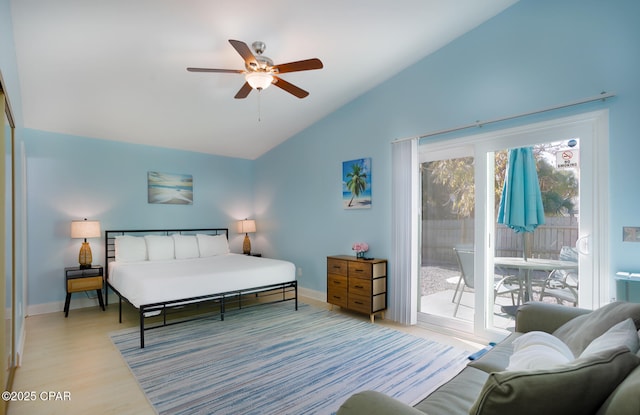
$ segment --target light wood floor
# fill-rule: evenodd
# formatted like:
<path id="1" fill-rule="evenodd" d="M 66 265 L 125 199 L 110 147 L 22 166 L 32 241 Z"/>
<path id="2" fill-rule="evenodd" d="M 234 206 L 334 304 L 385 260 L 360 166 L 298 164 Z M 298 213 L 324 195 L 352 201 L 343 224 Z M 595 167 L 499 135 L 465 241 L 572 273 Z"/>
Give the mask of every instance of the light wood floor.
<path id="1" fill-rule="evenodd" d="M 118 324 L 118 304 L 109 306 L 106 313 L 95 307 L 71 310 L 67 319 L 62 312 L 28 317 L 26 321 L 26 340 L 21 365 L 16 372 L 13 390 L 23 392 L 36 392 L 36 401 L 9 402 L 8 415 L 57 414 L 126 414 L 144 415 L 155 413 L 120 354 L 110 340 L 108 333 L 138 324 L 136 309 L 124 305 L 123 324 Z M 478 349 L 480 345 L 418 328 L 397 325 L 392 322 L 376 318 L 376 324 L 382 324 L 411 334 L 472 351 Z M 57 397 L 65 399 L 65 392 L 69 400 L 50 400 L 48 392 L 61 393 Z M 307 299 L 300 300 L 316 306 L 329 307 L 327 304 Z M 354 317 L 369 320 L 367 316 L 345 312 Z"/>

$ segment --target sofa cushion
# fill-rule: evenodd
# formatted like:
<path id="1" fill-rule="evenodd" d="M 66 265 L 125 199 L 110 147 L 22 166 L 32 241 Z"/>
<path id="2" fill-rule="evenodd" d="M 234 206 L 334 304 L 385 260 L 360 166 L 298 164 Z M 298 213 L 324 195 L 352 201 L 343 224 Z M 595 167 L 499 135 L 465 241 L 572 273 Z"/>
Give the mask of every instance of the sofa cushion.
<path id="1" fill-rule="evenodd" d="M 545 332 L 539 331 L 532 331 L 521 336 L 513 342 L 513 353 L 509 360 L 509 364 L 506 369 L 507 371 L 533 369 L 544 369 L 569 363 L 576 358 L 566 344 L 556 337 Z"/>
<path id="2" fill-rule="evenodd" d="M 635 415 L 640 414 L 640 383 L 640 367 L 638 367 L 627 376 L 609 396 L 606 401 L 598 411 L 596 415 L 603 415 L 607 414 L 614 415 Z"/>
<path id="3" fill-rule="evenodd" d="M 561 326 L 551 334 L 557 337 L 569 346 L 575 356 L 579 356 L 592 341 L 603 334 L 613 326 L 629 318 L 633 320 L 637 329 L 640 328 L 640 304 L 636 303 L 620 302 L 614 302 L 591 312 L 591 313 L 579 316 L 569 321 Z"/>
<path id="4" fill-rule="evenodd" d="M 481 370 L 487 373 L 502 371 L 508 366 L 510 358 L 513 352 L 513 342 L 523 334 L 518 332 L 514 332 L 507 337 L 485 354 L 476 360 L 469 363 L 468 366 Z"/>
<path id="5" fill-rule="evenodd" d="M 356 393 L 350 396 L 339 408 L 336 415 L 359 415 L 363 414 L 374 415 L 386 415 L 390 414 L 405 415 L 424 415 L 422 412 L 395 399 L 377 391 L 368 390 Z"/>
<path id="6" fill-rule="evenodd" d="M 553 369 L 505 372 L 497 372 L 490 375 L 481 392 L 469 413 L 480 415 L 502 414 L 537 415 L 542 412 L 546 415 L 559 414 L 582 414 L 595 413 L 620 382 L 640 363 L 640 359 L 623 346 L 616 349 L 598 353 Z"/>
<path id="7" fill-rule="evenodd" d="M 602 335 L 592 341 L 585 349 L 579 357 L 582 357 L 602 351 L 623 345 L 627 346 L 632 353 L 636 353 L 638 351 L 639 345 L 638 333 L 631 318 L 629 318 L 615 325 Z"/>
<path id="8" fill-rule="evenodd" d="M 455 377 L 448 382 L 444 384 L 422 401 L 415 406 L 415 408 L 430 415 L 467 415 L 475 400 L 482 389 L 489 375 L 488 373 L 471 367 L 467 367 Z"/>

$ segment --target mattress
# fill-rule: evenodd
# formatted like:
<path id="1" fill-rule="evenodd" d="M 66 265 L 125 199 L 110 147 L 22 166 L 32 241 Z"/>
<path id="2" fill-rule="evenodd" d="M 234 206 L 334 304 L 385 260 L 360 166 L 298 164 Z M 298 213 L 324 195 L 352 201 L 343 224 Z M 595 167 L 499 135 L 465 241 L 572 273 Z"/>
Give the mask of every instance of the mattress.
<path id="1" fill-rule="evenodd" d="M 145 305 L 184 299 L 201 296 L 242 290 L 295 281 L 295 265 L 287 261 L 229 253 L 205 258 L 177 259 L 161 261 L 115 262 L 109 263 L 109 283 L 136 308 Z"/>

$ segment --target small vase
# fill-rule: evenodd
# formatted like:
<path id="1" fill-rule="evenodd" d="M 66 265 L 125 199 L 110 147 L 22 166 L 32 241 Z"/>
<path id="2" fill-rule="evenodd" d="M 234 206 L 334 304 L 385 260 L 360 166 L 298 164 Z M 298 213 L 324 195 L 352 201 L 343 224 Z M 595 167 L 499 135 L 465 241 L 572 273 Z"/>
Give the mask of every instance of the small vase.
<path id="1" fill-rule="evenodd" d="M 356 258 L 364 258 L 364 252 L 356 252 Z"/>

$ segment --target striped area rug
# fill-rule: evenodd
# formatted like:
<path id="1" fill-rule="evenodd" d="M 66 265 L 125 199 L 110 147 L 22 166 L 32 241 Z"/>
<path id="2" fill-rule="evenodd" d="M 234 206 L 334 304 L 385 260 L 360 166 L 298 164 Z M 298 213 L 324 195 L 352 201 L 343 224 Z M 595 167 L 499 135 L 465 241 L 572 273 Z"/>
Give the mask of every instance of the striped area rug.
<path id="1" fill-rule="evenodd" d="M 334 414 L 343 401 L 355 392 L 370 389 L 379 391 L 412 405 L 459 372 L 466 362 L 467 352 L 331 311 L 302 304 L 296 312 L 290 302 L 260 306 L 226 313 L 224 321 L 213 319 L 195 321 L 147 332 L 145 349 L 139 349 L 138 329 L 128 329 L 111 333 L 111 337 L 158 414 L 296 414 Z"/>

